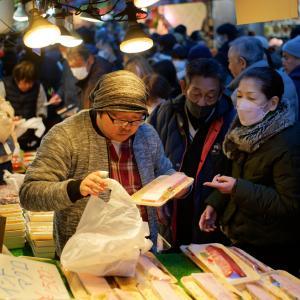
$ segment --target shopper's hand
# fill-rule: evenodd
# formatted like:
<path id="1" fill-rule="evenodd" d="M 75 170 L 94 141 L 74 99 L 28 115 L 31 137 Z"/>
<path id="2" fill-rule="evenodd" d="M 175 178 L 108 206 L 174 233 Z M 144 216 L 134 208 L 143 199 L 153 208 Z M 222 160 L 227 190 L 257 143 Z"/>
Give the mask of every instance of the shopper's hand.
<path id="1" fill-rule="evenodd" d="M 215 230 L 216 228 L 216 224 L 217 214 L 215 210 L 212 206 L 208 205 L 200 217 L 199 226 L 201 230 L 207 232 L 211 232 Z"/>
<path id="2" fill-rule="evenodd" d="M 107 185 L 103 178 L 102 179 L 99 171 L 94 171 L 96 172 L 91 173 L 85 178 L 83 180 L 80 185 L 80 192 L 82 196 L 92 195 L 96 196 L 100 193 L 104 191 L 106 189 Z"/>
<path id="3" fill-rule="evenodd" d="M 206 186 L 211 187 L 218 189 L 221 193 L 226 194 L 231 194 L 236 183 L 236 179 L 232 177 L 226 176 L 221 176 L 218 174 L 213 178 L 212 182 L 206 182 L 202 185 Z"/>
<path id="4" fill-rule="evenodd" d="M 55 94 L 50 98 L 48 103 L 52 105 L 57 105 L 61 103 L 62 101 L 61 97 L 57 94 Z"/>

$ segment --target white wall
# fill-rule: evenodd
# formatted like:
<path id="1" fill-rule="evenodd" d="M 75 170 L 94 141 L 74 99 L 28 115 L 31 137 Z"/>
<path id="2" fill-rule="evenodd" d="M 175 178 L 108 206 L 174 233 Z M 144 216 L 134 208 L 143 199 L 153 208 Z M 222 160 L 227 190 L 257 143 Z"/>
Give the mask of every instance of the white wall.
<path id="1" fill-rule="evenodd" d="M 13 22 L 13 18 L 12 18 L 14 11 L 14 1 L 10 0 L 0 0 L 0 34 L 3 34 L 8 32 L 11 30 L 4 24 L 5 22 L 8 26 L 12 27 Z M 2 19 L 4 22 L 4 23 L 1 21 Z"/>

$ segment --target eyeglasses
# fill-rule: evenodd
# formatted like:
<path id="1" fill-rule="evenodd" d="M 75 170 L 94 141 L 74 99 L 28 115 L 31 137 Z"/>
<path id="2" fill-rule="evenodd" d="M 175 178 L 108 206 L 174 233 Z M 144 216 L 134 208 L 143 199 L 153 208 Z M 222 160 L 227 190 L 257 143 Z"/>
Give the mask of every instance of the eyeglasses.
<path id="1" fill-rule="evenodd" d="M 107 112 L 106 112 L 112 122 L 115 126 L 120 126 L 124 127 L 129 125 L 132 126 L 138 126 L 144 123 L 146 119 L 146 115 L 143 115 L 143 119 L 131 121 L 116 119 L 118 118 L 114 118 Z"/>

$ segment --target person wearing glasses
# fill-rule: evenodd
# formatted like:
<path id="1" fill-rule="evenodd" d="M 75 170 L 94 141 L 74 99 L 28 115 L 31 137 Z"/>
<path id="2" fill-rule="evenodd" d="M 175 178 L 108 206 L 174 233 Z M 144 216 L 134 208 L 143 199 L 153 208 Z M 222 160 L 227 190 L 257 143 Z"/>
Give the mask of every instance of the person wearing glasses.
<path id="1" fill-rule="evenodd" d="M 121 70 L 113 72 L 102 76 L 89 96 L 93 107 L 88 110 L 84 110 L 56 125 L 45 136 L 38 151 L 36 158 L 27 170 L 24 182 L 20 190 L 20 199 L 22 206 L 26 209 L 36 211 L 55 211 L 54 222 L 54 234 L 56 242 L 56 251 L 59 256 L 66 242 L 75 232 L 78 223 L 90 195 L 97 195 L 105 190 L 106 186 L 98 171 L 109 171 L 109 177 L 118 181 L 126 189 L 128 193 L 132 194 L 157 177 L 164 174 L 171 174 L 175 172 L 170 161 L 166 157 L 159 136 L 151 125 L 144 123 L 147 115 L 146 97 L 147 93 L 143 81 L 131 72 Z M 157 234 L 157 218 L 155 208 L 146 207 L 140 207 L 140 211 L 144 221 L 148 221 L 150 229 L 150 235 L 155 250 Z"/>

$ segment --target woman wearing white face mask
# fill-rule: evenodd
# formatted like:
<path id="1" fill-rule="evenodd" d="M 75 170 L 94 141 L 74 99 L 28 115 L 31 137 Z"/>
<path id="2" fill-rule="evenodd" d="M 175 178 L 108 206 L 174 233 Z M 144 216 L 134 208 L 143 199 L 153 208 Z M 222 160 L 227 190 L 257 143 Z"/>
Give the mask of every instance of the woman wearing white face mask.
<path id="1" fill-rule="evenodd" d="M 238 117 L 233 123 L 224 141 L 223 150 L 231 162 L 231 176 L 224 176 L 216 175 L 212 181 L 204 184 L 216 189 L 206 201 L 207 207 L 200 219 L 199 226 L 204 231 L 210 232 L 216 228 L 216 219 L 219 218 L 223 230 L 231 240 L 233 244 L 243 249 L 272 267 L 276 269 L 284 269 L 294 274 L 300 271 L 300 237 L 299 233 L 300 223 L 300 128 L 298 124 L 293 124 L 289 117 L 290 111 L 284 99 L 280 100 L 284 90 L 282 79 L 277 72 L 269 68 L 255 68 L 248 71 L 242 78 L 238 87 L 237 102 Z"/>

